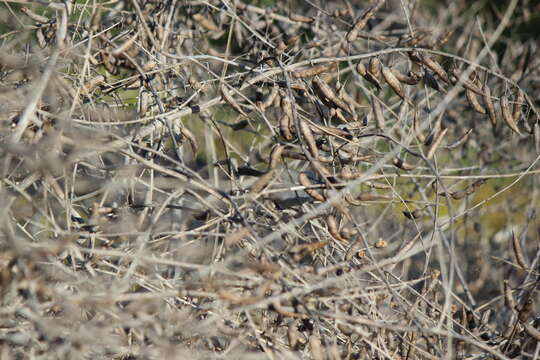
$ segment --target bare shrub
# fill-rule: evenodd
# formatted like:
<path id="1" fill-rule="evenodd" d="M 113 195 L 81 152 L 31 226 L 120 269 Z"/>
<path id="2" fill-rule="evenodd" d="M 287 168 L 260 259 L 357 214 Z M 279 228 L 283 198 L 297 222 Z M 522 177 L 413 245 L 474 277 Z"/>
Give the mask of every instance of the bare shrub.
<path id="1" fill-rule="evenodd" d="M 139 0 L 36 2 L 10 0 L 2 3 L 3 30 L 0 57 L 1 176 L 0 255 L 0 352 L 4 358 L 220 358 L 407 359 L 540 358 L 538 292 L 540 251 L 537 213 L 540 142 L 538 40 L 527 34 L 540 10 L 529 0 L 478 6 L 481 2 L 353 1 L 344 2 L 205 0 Z"/>

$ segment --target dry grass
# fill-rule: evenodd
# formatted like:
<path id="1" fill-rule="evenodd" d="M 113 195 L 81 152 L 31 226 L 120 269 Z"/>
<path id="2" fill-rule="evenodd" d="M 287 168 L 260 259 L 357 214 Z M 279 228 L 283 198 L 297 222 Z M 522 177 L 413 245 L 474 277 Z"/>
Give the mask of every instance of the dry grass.
<path id="1" fill-rule="evenodd" d="M 0 129 L 0 358 L 177 359 L 185 358 L 276 359 L 540 359 L 540 318 L 539 314 L 540 228 L 538 217 L 540 46 L 533 34 L 540 9 L 533 1 L 485 2 L 384 0 L 331 2 L 291 0 L 287 2 L 98 0 L 55 2 L 3 1 L 0 64 Z"/>

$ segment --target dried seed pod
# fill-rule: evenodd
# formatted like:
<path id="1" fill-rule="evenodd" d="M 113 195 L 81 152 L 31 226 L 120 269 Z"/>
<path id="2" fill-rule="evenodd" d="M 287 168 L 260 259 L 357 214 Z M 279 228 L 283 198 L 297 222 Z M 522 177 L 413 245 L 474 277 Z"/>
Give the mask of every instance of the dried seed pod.
<path id="1" fill-rule="evenodd" d="M 311 77 L 322 74 L 323 73 L 329 71 L 336 66 L 336 63 L 333 63 L 329 64 L 323 64 L 314 66 L 306 69 L 295 71 L 292 73 L 293 77 L 299 79 Z"/>
<path id="2" fill-rule="evenodd" d="M 308 24 L 314 21 L 314 18 L 310 17 L 308 17 L 301 15 L 292 13 L 290 14 L 289 15 L 289 19 L 292 21 L 304 23 L 306 23 Z"/>
<path id="3" fill-rule="evenodd" d="M 294 261 L 300 261 L 305 257 L 324 247 L 328 244 L 328 241 L 319 241 L 319 242 L 303 244 L 297 245 L 292 247 L 289 252 L 293 257 Z"/>
<path id="4" fill-rule="evenodd" d="M 367 71 L 364 64 L 360 62 L 360 63 L 357 64 L 356 69 L 359 74 L 365 79 L 372 84 L 379 90 L 383 89 L 382 88 L 380 81 L 375 77 Z"/>
<path id="5" fill-rule="evenodd" d="M 393 68 L 391 70 L 394 75 L 398 80 L 400 82 L 404 84 L 411 85 L 417 85 L 420 81 L 422 78 L 420 75 L 414 72 L 409 72 L 409 75 L 405 75 L 398 70 Z"/>
<path id="6" fill-rule="evenodd" d="M 314 333 L 310 336 L 309 341 L 309 347 L 311 355 L 312 360 L 324 360 L 325 357 L 320 338 L 317 334 Z"/>
<path id="7" fill-rule="evenodd" d="M 528 267 L 525 258 L 520 242 L 518 237 L 516 237 L 514 232 L 512 229 L 512 244 L 515 257 L 518 264 L 523 270 L 527 270 Z"/>
<path id="8" fill-rule="evenodd" d="M 383 67 L 382 69 L 382 73 L 385 80 L 392 89 L 398 96 L 404 100 L 405 100 L 405 93 L 401 84 L 390 69 L 391 68 Z"/>
<path id="9" fill-rule="evenodd" d="M 298 180 L 301 185 L 305 187 L 304 191 L 315 200 L 323 202 L 327 199 L 317 190 L 311 188 L 313 185 L 309 179 L 309 177 L 304 173 L 300 173 L 298 176 Z"/>
<path id="10" fill-rule="evenodd" d="M 42 49 L 46 47 L 47 46 L 47 42 L 42 28 L 38 28 L 37 30 L 36 28 L 36 37 L 38 44 Z"/>
<path id="11" fill-rule="evenodd" d="M 51 20 L 46 17 L 39 15 L 35 13 L 28 8 L 24 7 L 23 6 L 20 10 L 26 15 L 33 20 L 38 23 L 45 24 L 49 22 Z"/>
<path id="12" fill-rule="evenodd" d="M 193 20 L 194 20 L 198 23 L 205 29 L 209 31 L 215 31 L 219 30 L 218 26 L 215 23 L 212 18 L 208 18 L 199 13 L 196 13 L 192 15 Z"/>
<path id="13" fill-rule="evenodd" d="M 534 339 L 538 342 L 540 342 L 540 331 L 533 326 L 534 325 L 529 324 L 526 322 L 525 322 L 522 324 L 525 329 L 526 332 Z"/>
<path id="14" fill-rule="evenodd" d="M 314 159 L 318 159 L 319 158 L 319 154 L 315 139 L 311 130 L 311 129 L 308 124 L 304 121 L 300 121 L 300 129 L 299 129 L 307 145 L 309 151 L 311 155 Z"/>
<path id="15" fill-rule="evenodd" d="M 190 75 L 188 78 L 188 82 L 192 88 L 192 89 L 196 91 L 205 92 L 206 90 L 205 86 L 193 75 Z"/>
<path id="16" fill-rule="evenodd" d="M 462 81 L 462 86 L 466 89 L 471 91 L 478 95 L 482 96 L 482 91 L 475 85 L 473 81 L 470 81 L 466 79 L 464 79 L 463 83 Z M 457 69 L 453 69 L 452 72 L 452 76 L 449 77 L 450 82 L 455 86 L 458 82 L 459 78 L 461 75 Z M 477 74 L 473 71 L 470 75 L 471 79 L 475 79 Z"/>
<path id="17" fill-rule="evenodd" d="M 378 0 L 376 4 L 370 8 L 365 11 L 357 22 L 353 26 L 347 34 L 345 39 L 349 42 L 353 42 L 357 39 L 359 32 L 363 30 L 369 21 L 384 3 L 386 0 Z"/>
<path id="18" fill-rule="evenodd" d="M 298 320 L 290 321 L 287 327 L 287 336 L 290 348 L 293 350 L 296 350 L 302 345 L 306 342 L 302 335 L 298 330 Z"/>
<path id="19" fill-rule="evenodd" d="M 450 82 L 449 78 L 446 72 L 440 64 L 428 56 L 421 56 L 421 60 L 424 65 L 436 74 L 444 81 L 447 83 L 451 83 Z"/>
<path id="20" fill-rule="evenodd" d="M 393 165 L 403 170 L 408 171 L 413 170 L 418 166 L 416 165 L 410 164 L 405 162 L 399 158 L 394 158 L 393 161 Z"/>
<path id="21" fill-rule="evenodd" d="M 247 117 L 247 116 L 238 103 L 236 102 L 224 83 L 220 87 L 221 94 L 223 99 L 235 110 L 242 115 Z"/>
<path id="22" fill-rule="evenodd" d="M 284 92 L 280 92 L 281 100 L 281 106 L 285 115 L 290 119 L 294 119 L 293 113 L 292 102 L 289 96 L 283 91 Z"/>
<path id="23" fill-rule="evenodd" d="M 387 242 L 385 240 L 381 239 L 380 239 L 375 243 L 374 247 L 378 249 L 381 249 L 387 247 Z"/>
<path id="24" fill-rule="evenodd" d="M 84 94 L 89 95 L 92 90 L 105 81 L 105 77 L 103 75 L 99 75 L 91 79 L 82 85 L 81 89 L 81 93 Z"/>
<path id="25" fill-rule="evenodd" d="M 193 154 L 196 154 L 198 150 L 198 146 L 197 143 L 196 138 L 188 129 L 183 126 L 180 126 L 179 128 L 180 132 L 184 138 L 186 138 L 189 142 L 193 152 Z"/>
<path id="26" fill-rule="evenodd" d="M 496 125 L 497 121 L 494 105 L 491 96 L 491 90 L 485 83 L 482 89 L 482 98 L 489 118 L 491 122 L 493 127 L 497 126 Z"/>
<path id="27" fill-rule="evenodd" d="M 449 148 L 447 149 L 452 149 L 456 148 L 464 143 L 468 138 L 472 132 L 474 130 L 470 129 L 469 130 L 454 142 L 445 147 Z"/>
<path id="28" fill-rule="evenodd" d="M 284 149 L 284 146 L 280 145 L 277 145 L 273 147 L 273 148 L 270 155 L 270 159 L 268 167 L 268 170 L 275 169 L 276 169 L 278 165 L 281 161 L 281 157 Z"/>
<path id="29" fill-rule="evenodd" d="M 381 75 L 381 69 L 382 65 L 378 57 L 373 57 L 370 59 L 369 66 L 369 71 L 375 78 L 379 79 Z"/>
<path id="30" fill-rule="evenodd" d="M 291 120 L 288 115 L 283 114 L 279 119 L 279 123 L 280 133 L 284 139 L 288 141 L 293 141 L 294 137 L 291 130 Z"/>
<path id="31" fill-rule="evenodd" d="M 504 280 L 503 285 L 503 289 L 505 301 L 505 304 L 508 308 L 513 309 L 517 306 L 516 305 L 514 298 L 512 294 L 512 290 L 509 285 L 508 280 Z"/>
<path id="32" fill-rule="evenodd" d="M 350 113 L 350 109 L 347 106 L 335 93 L 330 86 L 321 79 L 319 77 L 315 77 L 312 81 L 316 91 L 320 97 L 324 97 L 334 105 L 347 113 Z"/>
<path id="33" fill-rule="evenodd" d="M 331 215 L 327 217 L 327 226 L 329 234 L 337 241 L 346 242 L 348 241 L 348 239 L 343 237 L 340 233 L 339 230 L 336 218 Z"/>
<path id="34" fill-rule="evenodd" d="M 374 192 L 361 192 L 356 198 L 357 200 L 362 201 L 373 201 L 388 200 L 392 200 L 392 197 Z"/>
<path id="35" fill-rule="evenodd" d="M 440 145 L 446 134 L 448 130 L 449 129 L 445 128 L 438 132 L 438 133 L 435 137 L 429 150 L 426 156 L 427 159 L 431 159 Z"/>
<path id="36" fill-rule="evenodd" d="M 514 123 L 514 118 L 512 113 L 510 109 L 510 106 L 507 97 L 503 95 L 501 98 L 500 102 L 500 106 L 503 119 L 509 128 L 510 128 L 515 132 L 520 135 L 522 135 L 521 134 L 515 122 Z"/>
<path id="37" fill-rule="evenodd" d="M 351 168 L 347 167 L 343 167 L 340 172 L 340 178 L 342 178 L 344 180 L 353 180 L 358 178 L 362 176 L 364 174 L 356 170 L 352 170 Z"/>
<path id="38" fill-rule="evenodd" d="M 139 117 L 140 116 L 144 116 L 148 110 L 151 97 L 150 93 L 146 91 L 141 91 L 138 98 L 138 107 L 137 105 Z"/>
<path id="39" fill-rule="evenodd" d="M 272 170 L 268 171 L 250 186 L 249 191 L 250 193 L 257 194 L 263 191 L 270 183 L 275 177 L 277 173 L 276 169 L 270 169 Z"/>
<path id="40" fill-rule="evenodd" d="M 468 89 L 466 89 L 466 97 L 470 106 L 477 112 L 481 114 L 486 114 L 486 110 L 484 108 L 479 102 L 477 98 L 477 95 L 472 91 Z"/>
<path id="41" fill-rule="evenodd" d="M 236 244 L 240 242 L 250 234 L 250 230 L 249 227 L 243 227 L 225 236 L 224 241 L 225 246 L 231 246 Z"/>
<path id="42" fill-rule="evenodd" d="M 279 86 L 276 84 L 272 84 L 272 88 L 268 94 L 259 102 L 256 104 L 260 107 L 261 111 L 264 111 L 272 105 L 277 98 L 277 96 L 279 92 Z"/>
<path id="43" fill-rule="evenodd" d="M 347 203 L 353 206 L 360 206 L 363 204 L 360 202 L 353 198 L 351 194 L 347 193 L 348 194 L 345 194 L 344 198 Z"/>

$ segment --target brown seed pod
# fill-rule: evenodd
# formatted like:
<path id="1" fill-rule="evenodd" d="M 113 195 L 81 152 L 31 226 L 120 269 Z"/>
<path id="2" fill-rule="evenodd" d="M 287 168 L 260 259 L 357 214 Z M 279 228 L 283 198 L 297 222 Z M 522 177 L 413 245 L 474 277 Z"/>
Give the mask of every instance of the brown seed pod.
<path id="1" fill-rule="evenodd" d="M 446 134 L 448 130 L 449 129 L 445 128 L 440 131 L 436 135 L 426 156 L 427 159 L 431 159 L 440 145 Z"/>
<path id="2" fill-rule="evenodd" d="M 500 106 L 502 115 L 504 121 L 507 125 L 510 128 L 515 132 L 520 135 L 522 135 L 521 134 L 515 122 L 514 123 L 514 118 L 512 112 L 511 112 L 509 103 L 507 97 L 503 95 L 501 98 L 500 102 Z"/>
<path id="3" fill-rule="evenodd" d="M 279 87 L 277 84 L 273 84 L 272 88 L 268 94 L 263 98 L 261 102 L 258 103 L 258 105 L 261 109 L 261 111 L 263 111 L 268 108 L 273 104 L 275 99 L 276 99 L 279 92 Z"/>
<path id="4" fill-rule="evenodd" d="M 394 75 L 398 80 L 400 82 L 404 84 L 411 85 L 417 85 L 420 81 L 422 78 L 420 75 L 414 72 L 409 72 L 409 75 L 405 75 L 398 70 L 393 68 L 391 70 Z"/>
<path id="5" fill-rule="evenodd" d="M 391 68 L 383 67 L 382 69 L 382 73 L 385 80 L 392 89 L 398 96 L 404 100 L 405 100 L 405 93 L 401 84 L 390 69 Z"/>
<path id="6" fill-rule="evenodd" d="M 227 235 L 224 239 L 224 243 L 226 246 L 230 246 L 234 245 L 238 243 L 248 236 L 250 234 L 250 230 L 249 227 L 243 227 Z"/>
<path id="7" fill-rule="evenodd" d="M 223 99 L 235 110 L 242 115 L 247 117 L 247 116 L 238 103 L 236 102 L 224 83 L 222 84 L 220 88 L 221 94 Z"/>
<path id="8" fill-rule="evenodd" d="M 516 237 L 514 232 L 512 229 L 512 244 L 515 257 L 518 264 L 523 270 L 527 270 L 528 268 L 522 248 L 518 237 Z"/>
<path id="9" fill-rule="evenodd" d="M 502 291 L 504 292 L 505 304 L 508 308 L 513 309 L 517 306 L 516 305 L 514 298 L 512 294 L 512 290 L 509 285 L 508 280 L 504 280 L 503 285 L 504 290 Z"/>
<path id="10" fill-rule="evenodd" d="M 472 91 L 468 89 L 466 89 L 466 97 L 469 104 L 475 111 L 481 114 L 486 114 L 486 110 L 484 108 L 479 102 L 477 98 L 477 95 Z"/>
<path id="11" fill-rule="evenodd" d="M 203 28 L 209 31 L 215 31 L 219 30 L 218 26 L 215 23 L 211 18 L 208 18 L 199 13 L 196 13 L 192 15 L 193 20 L 194 20 L 200 24 Z"/>
<path id="12" fill-rule="evenodd" d="M 432 71 L 439 76 L 439 78 L 446 82 L 446 83 L 450 83 L 449 77 L 443 67 L 437 62 L 428 56 L 421 56 L 421 60 L 424 65 Z"/>
<path id="13" fill-rule="evenodd" d="M 403 170 L 408 171 L 414 170 L 417 166 L 417 165 L 410 164 L 405 162 L 399 158 L 394 158 L 393 161 L 393 165 Z"/>
<path id="14" fill-rule="evenodd" d="M 189 141 L 193 154 L 196 154 L 198 150 L 198 146 L 197 144 L 196 137 L 186 128 L 184 126 L 180 126 L 179 128 L 181 135 Z"/>
<path id="15" fill-rule="evenodd" d="M 390 200 L 393 198 L 392 197 L 374 192 L 361 192 L 356 198 L 357 200 L 362 201 L 375 201 L 386 200 Z"/>
<path id="16" fill-rule="evenodd" d="M 294 137 L 291 130 L 291 120 L 287 115 L 283 114 L 279 119 L 279 123 L 280 133 L 284 139 L 288 141 L 293 141 Z"/>
<path id="17" fill-rule="evenodd" d="M 311 155 L 314 159 L 318 159 L 319 158 L 319 154 L 315 139 L 310 127 L 305 121 L 300 121 L 300 129 L 299 129 L 307 145 L 309 151 Z"/>
<path id="18" fill-rule="evenodd" d="M 378 249 L 381 249 L 387 247 L 387 242 L 385 240 L 381 239 L 380 239 L 375 243 L 374 247 Z"/>
<path id="19" fill-rule="evenodd" d="M 378 79 L 368 72 L 364 64 L 360 62 L 360 63 L 357 64 L 356 69 L 359 74 L 365 79 L 372 84 L 379 90 L 382 88 L 380 81 Z"/>
<path id="20" fill-rule="evenodd" d="M 482 89 L 482 98 L 489 118 L 491 122 L 493 127 L 495 127 L 497 122 L 497 119 L 493 102 L 491 96 L 491 90 L 485 83 Z"/>
<path id="21" fill-rule="evenodd" d="M 99 75 L 91 79 L 82 85 L 81 89 L 81 93 L 87 95 L 94 89 L 105 81 L 105 77 L 103 75 Z"/>
<path id="22" fill-rule="evenodd" d="M 344 198 L 347 203 L 353 206 L 361 206 L 362 204 L 362 202 L 355 200 L 351 194 L 347 193 L 348 194 L 345 194 Z"/>
<path id="23" fill-rule="evenodd" d="M 540 331 L 537 329 L 532 325 L 526 322 L 525 322 L 522 324 L 525 329 L 526 332 L 534 339 L 538 342 L 540 342 Z"/>
<path id="24" fill-rule="evenodd" d="M 280 94 L 281 102 L 281 106 L 285 115 L 289 117 L 289 119 L 293 119 L 293 113 L 292 102 L 289 96 L 283 90 Z"/>
<path id="25" fill-rule="evenodd" d="M 330 64 L 326 64 L 318 65 L 305 69 L 296 71 L 292 73 L 293 77 L 299 79 L 311 77 L 322 74 L 323 73 L 329 71 L 336 66 L 336 63 L 332 63 Z"/>
<path id="26" fill-rule="evenodd" d="M 298 180 L 301 185 L 305 187 L 304 191 L 310 196 L 314 199 L 318 201 L 324 202 L 326 199 L 318 190 L 310 188 L 313 186 L 313 185 L 306 174 L 301 172 L 298 176 Z"/>
<path id="27" fill-rule="evenodd" d="M 20 10 L 26 15 L 30 18 L 36 22 L 43 24 L 45 24 L 49 22 L 51 20 L 43 16 L 37 14 L 32 11 L 28 8 L 24 7 L 23 6 Z"/>
<path id="28" fill-rule="evenodd" d="M 327 226 L 329 234 L 337 241 L 346 242 L 348 241 L 348 239 L 343 237 L 340 233 L 339 230 L 336 218 L 331 215 L 327 217 Z"/>
<path id="29" fill-rule="evenodd" d="M 473 81 L 470 81 L 466 79 L 464 79 L 463 83 L 462 81 L 462 86 L 466 89 L 471 91 L 480 96 L 483 94 L 481 90 L 475 85 Z M 450 72 L 452 72 L 452 76 L 449 77 L 450 82 L 454 85 L 458 84 L 459 77 L 461 76 L 460 72 L 456 69 L 454 69 Z M 471 79 L 475 79 L 477 74 L 473 71 L 470 75 Z"/>
<path id="30" fill-rule="evenodd" d="M 335 93 L 330 86 L 321 79 L 319 77 L 315 77 L 312 81 L 312 83 L 321 100 L 324 100 L 321 98 L 325 98 L 329 101 L 334 105 L 347 113 L 350 113 L 350 109 L 347 106 Z"/>
<path id="31" fill-rule="evenodd" d="M 369 21 L 384 3 L 384 0 L 379 0 L 375 5 L 365 11 L 357 22 L 353 26 L 347 34 L 346 39 L 349 42 L 353 42 L 357 39 L 359 32 L 363 30 Z"/>
<path id="32" fill-rule="evenodd" d="M 375 189 L 384 190 L 390 189 L 392 186 L 386 183 L 378 182 L 367 181 L 363 184 L 365 184 L 370 187 Z"/>
<path id="33" fill-rule="evenodd" d="M 256 181 L 250 186 L 249 191 L 250 193 L 257 194 L 263 191 L 270 183 L 275 177 L 277 173 L 276 169 L 270 169 L 272 170 L 268 171 L 264 174 Z"/>
<path id="34" fill-rule="evenodd" d="M 287 336 L 290 348 L 293 350 L 298 350 L 298 348 L 302 345 L 306 343 L 305 339 L 302 335 L 298 330 L 298 320 L 290 321 L 287 327 Z"/>
<path id="35" fill-rule="evenodd" d="M 472 133 L 473 129 L 469 129 L 468 131 L 455 141 L 447 146 L 445 146 L 449 149 L 453 149 L 458 147 L 464 143 L 467 140 L 471 133 Z"/>
<path id="36" fill-rule="evenodd" d="M 314 18 L 310 17 L 303 16 L 298 14 L 291 13 L 289 16 L 289 18 L 291 21 L 304 23 L 308 23 L 308 24 L 314 21 Z"/>
<path id="37" fill-rule="evenodd" d="M 340 172 L 340 178 L 344 180 L 353 180 L 358 178 L 362 176 L 364 174 L 356 170 L 352 170 L 351 168 L 347 167 L 343 167 Z"/>
<path id="38" fill-rule="evenodd" d="M 378 57 L 373 57 L 370 59 L 369 66 L 369 71 L 371 74 L 373 76 L 378 79 L 379 79 L 381 75 L 381 71 L 382 65 Z"/>
<path id="39" fill-rule="evenodd" d="M 300 261 L 305 257 L 326 246 L 329 242 L 327 241 L 319 241 L 319 242 L 303 244 L 297 245 L 292 247 L 289 252 L 293 257 L 295 261 Z"/>
<path id="40" fill-rule="evenodd" d="M 314 333 L 309 337 L 309 349 L 311 354 L 311 358 L 314 360 L 324 360 L 325 357 L 321 342 L 320 337 L 318 334 Z"/>
<path id="41" fill-rule="evenodd" d="M 275 169 L 276 169 L 278 165 L 281 161 L 282 154 L 284 149 L 284 146 L 280 145 L 275 145 L 272 150 L 270 155 L 270 159 L 268 167 L 268 170 Z"/>

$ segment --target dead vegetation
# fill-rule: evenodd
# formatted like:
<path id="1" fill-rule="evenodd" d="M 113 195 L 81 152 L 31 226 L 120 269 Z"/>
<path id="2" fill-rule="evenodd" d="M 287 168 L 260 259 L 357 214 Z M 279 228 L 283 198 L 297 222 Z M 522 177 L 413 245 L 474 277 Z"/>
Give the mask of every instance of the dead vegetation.
<path id="1" fill-rule="evenodd" d="M 311 1 L 265 2 L 232 0 L 168 1 L 127 0 L 58 2 L 11 0 L 2 3 L 3 30 L 0 57 L 0 202 L 0 358 L 176 359 L 180 358 L 283 359 L 540 359 L 540 326 L 538 284 L 540 277 L 540 226 L 537 218 L 540 141 L 539 38 L 527 34 L 540 14 L 540 8 L 531 1 L 491 2 L 484 9 L 469 1 Z"/>

